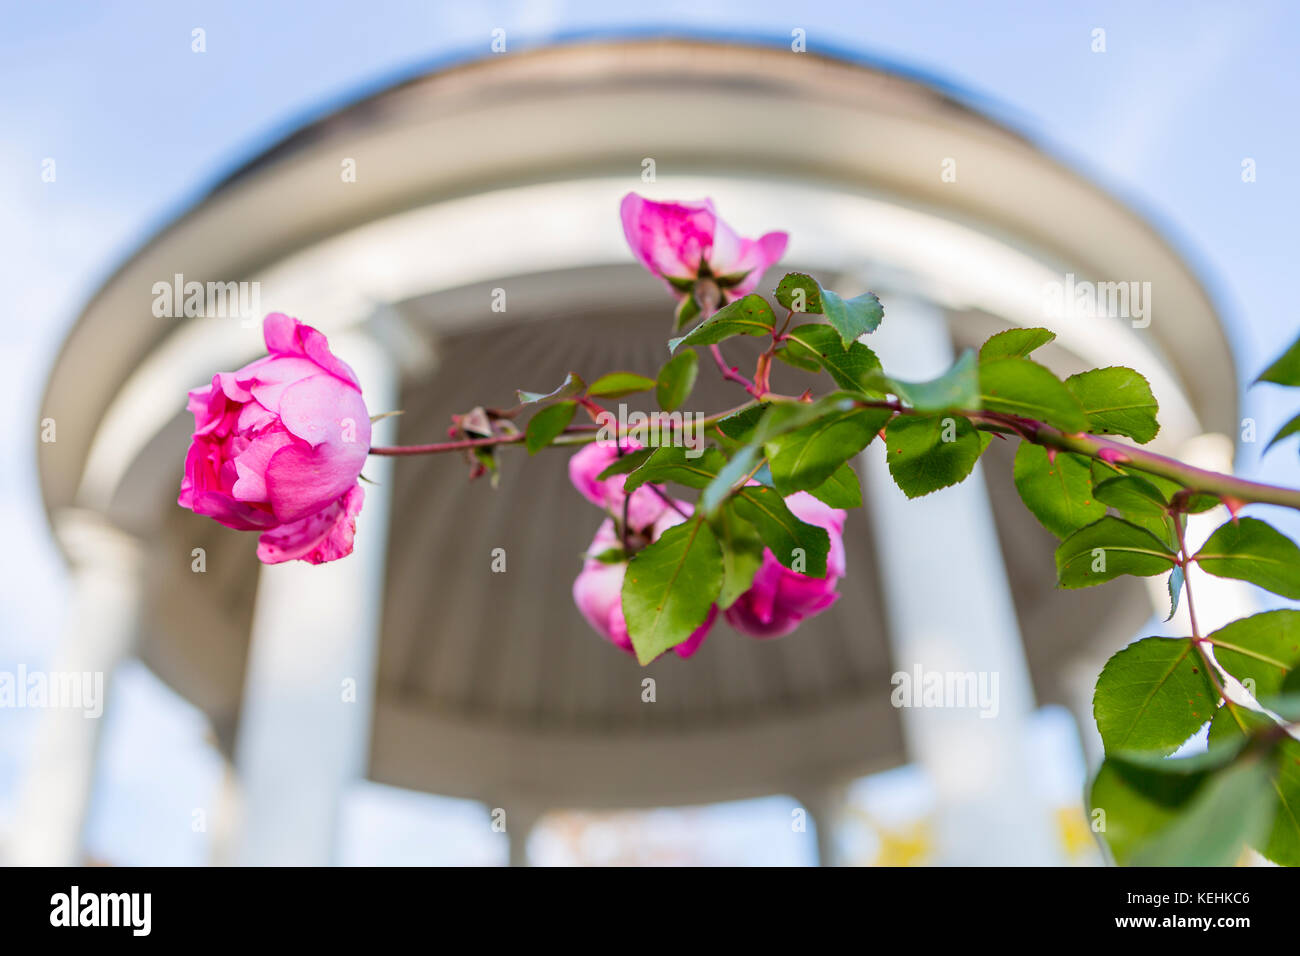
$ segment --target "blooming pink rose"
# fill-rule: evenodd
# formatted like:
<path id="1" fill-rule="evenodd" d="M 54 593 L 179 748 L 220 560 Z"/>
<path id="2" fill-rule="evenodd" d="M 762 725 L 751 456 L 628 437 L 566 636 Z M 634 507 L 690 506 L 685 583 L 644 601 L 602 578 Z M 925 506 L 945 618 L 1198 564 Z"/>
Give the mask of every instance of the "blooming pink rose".
<path id="1" fill-rule="evenodd" d="M 689 295 L 689 284 L 702 275 L 724 280 L 719 284 L 726 302 L 738 299 L 756 290 L 764 271 L 780 259 L 786 248 L 789 236 L 784 232 L 770 232 L 755 240 L 741 237 L 716 214 L 711 199 L 700 202 L 653 202 L 630 192 L 621 202 L 621 216 L 626 238 L 635 256 L 650 271 L 665 280 L 670 290 L 680 299 Z"/>
<path id="2" fill-rule="evenodd" d="M 569 472 L 572 483 L 582 495 L 595 505 L 606 509 L 621 521 L 625 495 L 623 489 L 627 475 L 616 475 L 601 481 L 596 477 L 619 457 L 617 448 L 613 443 L 598 441 L 583 448 L 569 459 Z M 628 507 L 628 523 L 631 528 L 639 531 L 650 526 L 662 516 L 667 506 L 661 487 L 644 485 L 633 490 Z M 624 452 L 640 449 L 639 443 L 625 439 L 623 444 Z"/>
<path id="3" fill-rule="evenodd" d="M 616 646 L 631 654 L 635 653 L 627 628 L 621 604 L 621 592 L 628 562 L 606 563 L 594 557 L 621 545 L 612 520 L 607 518 L 600 526 L 588 550 L 584 565 L 573 586 L 573 596 L 577 608 L 593 629 Z M 671 648 L 680 658 L 689 658 L 698 650 L 717 618 L 717 605 L 711 607 L 705 622 L 683 642 Z M 652 537 L 655 541 L 667 529 L 685 520 L 685 516 L 670 508 L 666 508 L 653 526 Z M 691 512 L 691 504 L 675 500 L 674 505 L 687 515 Z"/>
<path id="4" fill-rule="evenodd" d="M 770 551 L 765 548 L 760 567 L 749 589 L 726 610 L 726 618 L 733 628 L 752 637 L 763 638 L 783 636 L 794 630 L 803 619 L 815 615 L 835 603 L 839 596 L 835 590 L 838 580 L 845 574 L 845 560 L 842 536 L 846 514 L 844 510 L 832 508 L 806 492 L 799 492 L 785 499 L 787 506 L 802 521 L 825 528 L 829 534 L 830 544 L 826 578 L 815 578 L 792 571 L 780 564 Z"/>
<path id="5" fill-rule="evenodd" d="M 362 508 L 364 493 L 357 481 L 370 446 L 370 419 L 353 369 L 330 353 L 325 335 L 293 318 L 277 313 L 266 316 L 263 329 L 268 355 L 233 373 L 217 373 L 211 385 L 189 391 L 188 409 L 196 418 L 177 503 L 234 529 L 261 531 L 257 557 L 267 564 L 299 559 L 316 565 L 341 558 L 352 552 L 356 516 Z"/>

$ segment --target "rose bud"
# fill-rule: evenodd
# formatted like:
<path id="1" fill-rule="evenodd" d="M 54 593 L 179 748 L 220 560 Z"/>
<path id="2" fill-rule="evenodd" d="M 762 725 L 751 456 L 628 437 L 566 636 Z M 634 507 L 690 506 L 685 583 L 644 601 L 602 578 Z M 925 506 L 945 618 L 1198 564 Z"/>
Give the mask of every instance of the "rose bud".
<path id="1" fill-rule="evenodd" d="M 784 499 L 787 505 L 799 520 L 827 529 L 830 541 L 826 578 L 815 578 L 788 569 L 777 560 L 770 550 L 765 548 L 760 566 L 749 589 L 726 610 L 726 618 L 733 628 L 747 635 L 758 638 L 778 637 L 790 633 L 805 619 L 823 611 L 838 599 L 837 582 L 845 574 L 845 559 L 842 536 L 846 512 L 829 506 L 806 492 L 798 492 Z"/>
<path id="2" fill-rule="evenodd" d="M 696 313 L 692 298 L 697 280 L 711 280 L 717 288 L 721 302 L 731 302 L 756 290 L 765 270 L 780 259 L 787 247 L 788 235 L 784 232 L 770 232 L 755 240 L 740 237 L 730 226 L 717 216 L 711 200 L 699 202 L 656 202 L 629 192 L 621 202 L 621 217 L 626 239 L 634 255 L 652 273 L 662 279 L 679 302 L 679 325 Z"/>
<path id="3" fill-rule="evenodd" d="M 325 335 L 293 318 L 277 313 L 266 316 L 263 332 L 268 354 L 237 371 L 216 374 L 211 385 L 189 391 L 188 409 L 196 418 L 177 503 L 233 529 L 261 532 L 257 553 L 261 562 L 274 563 L 297 559 L 318 565 L 352 553 L 356 518 L 365 494 L 357 481 L 369 451 L 371 428 L 368 412 L 353 370 L 330 352 Z"/>
<path id="4" fill-rule="evenodd" d="M 613 549 L 622 548 L 612 520 L 606 519 L 599 527 L 589 549 L 582 570 L 573 584 L 573 597 L 578 610 L 597 633 L 629 654 L 635 654 L 621 606 L 621 590 L 628 565 L 626 560 L 611 562 L 601 560 L 599 556 Z M 671 648 L 680 658 L 690 658 L 700 647 L 717 617 L 717 605 L 711 608 L 705 621 L 683 642 Z M 682 522 L 692 509 L 689 503 L 674 500 L 673 504 L 685 514 L 668 506 L 650 530 L 655 541 L 667 529 Z"/>
<path id="5" fill-rule="evenodd" d="M 621 522 L 625 495 L 623 489 L 627 475 L 615 475 L 601 481 L 597 476 L 619 458 L 618 449 L 613 443 L 598 441 L 583 448 L 569 459 L 569 477 L 577 490 L 592 503 L 605 509 Z M 633 490 L 628 507 L 628 523 L 632 531 L 640 531 L 655 523 L 663 514 L 667 506 L 661 486 L 644 485 Z M 625 454 L 641 447 L 638 443 L 624 439 L 622 445 Z"/>

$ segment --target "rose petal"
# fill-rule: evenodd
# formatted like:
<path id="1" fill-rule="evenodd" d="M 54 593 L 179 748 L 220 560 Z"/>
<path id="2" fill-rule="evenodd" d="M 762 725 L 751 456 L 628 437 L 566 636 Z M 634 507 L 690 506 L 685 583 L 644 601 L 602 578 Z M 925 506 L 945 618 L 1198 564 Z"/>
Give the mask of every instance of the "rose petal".
<path id="1" fill-rule="evenodd" d="M 293 383 L 280 396 L 278 411 L 281 422 L 287 430 L 313 447 L 328 443 L 357 457 L 358 472 L 368 452 L 371 428 L 368 412 L 359 392 L 331 376 L 317 374 Z"/>
<path id="2" fill-rule="evenodd" d="M 355 532 L 355 517 L 361 511 L 364 500 L 364 491 L 360 485 L 355 485 L 340 498 L 326 507 L 300 520 L 284 524 L 260 535 L 257 556 L 263 563 L 272 564 L 297 559 L 313 564 L 326 563 L 346 556 L 352 552 Z"/>
<path id="3" fill-rule="evenodd" d="M 626 239 L 633 253 L 644 266 L 657 276 L 689 279 L 698 276 L 701 263 L 713 244 L 716 219 L 711 202 L 661 203 L 647 200 L 630 192 L 622 201 L 620 211 Z"/>
<path id="4" fill-rule="evenodd" d="M 703 624 L 685 641 L 671 648 L 681 659 L 686 659 L 694 655 L 707 637 L 718 615 L 718 607 L 713 604 Z"/>
<path id="5" fill-rule="evenodd" d="M 724 291 L 726 298 L 731 301 L 752 293 L 758 286 L 766 270 L 783 256 L 787 245 L 788 237 L 785 232 L 773 232 L 764 235 L 757 241 L 746 239 L 742 240 L 739 253 L 724 271 L 717 271 L 721 275 L 732 275 L 742 272 L 746 273 L 745 278 L 733 286 Z"/>
<path id="6" fill-rule="evenodd" d="M 275 354 L 304 356 L 327 372 L 359 389 L 360 385 L 351 367 L 330 352 L 326 337 L 317 330 L 281 313 L 272 313 L 265 318 L 263 326 L 264 338 L 268 351 Z"/>
<path id="7" fill-rule="evenodd" d="M 264 502 L 269 500 L 265 479 L 266 469 L 273 454 L 296 440 L 280 426 L 267 431 L 250 442 L 245 450 L 233 459 L 238 477 L 230 490 L 236 500 Z"/>

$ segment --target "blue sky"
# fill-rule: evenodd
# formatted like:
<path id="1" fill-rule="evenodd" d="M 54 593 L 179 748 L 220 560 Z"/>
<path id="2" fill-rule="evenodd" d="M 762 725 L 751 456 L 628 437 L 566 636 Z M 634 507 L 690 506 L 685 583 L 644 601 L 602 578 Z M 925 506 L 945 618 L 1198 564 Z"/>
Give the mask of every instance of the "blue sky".
<path id="1" fill-rule="evenodd" d="M 0 203 L 7 227 L 0 237 L 0 265 L 10 301 L 0 320 L 0 446 L 11 450 L 0 473 L 0 515 L 8 534 L 0 555 L 0 666 L 44 661 L 57 635 L 64 578 L 35 493 L 33 447 L 43 378 L 64 333 L 88 295 L 141 242 L 230 171 L 303 122 L 436 63 L 486 55 L 492 28 L 504 27 L 513 50 L 582 34 L 699 33 L 788 43 L 792 28 L 805 29 L 810 51 L 849 52 L 929 75 L 1125 197 L 1150 217 L 1199 268 L 1226 316 L 1241 378 L 1246 383 L 1300 331 L 1290 289 L 1300 188 L 1294 160 L 1300 151 L 1299 5 L 1277 2 L 897 2 L 660 2 L 653 5 L 593 2 L 443 3 L 415 0 L 242 2 L 20 3 L 0 3 Z M 31 735 L 29 715 L 0 715 L 0 827 Z M 1245 394 L 1242 414 L 1257 418 L 1264 437 L 1294 412 L 1300 398 L 1268 385 Z M 1262 443 L 1241 449 L 1239 471 L 1300 485 L 1295 447 L 1276 449 L 1261 469 Z M 1243 184 L 1239 167 L 1246 156 L 1257 161 L 1258 181 Z M 205 29 L 207 53 L 191 53 L 191 29 Z M 1106 53 L 1091 53 L 1091 33 L 1106 30 Z M 57 181 L 41 182 L 42 160 L 56 160 Z"/>

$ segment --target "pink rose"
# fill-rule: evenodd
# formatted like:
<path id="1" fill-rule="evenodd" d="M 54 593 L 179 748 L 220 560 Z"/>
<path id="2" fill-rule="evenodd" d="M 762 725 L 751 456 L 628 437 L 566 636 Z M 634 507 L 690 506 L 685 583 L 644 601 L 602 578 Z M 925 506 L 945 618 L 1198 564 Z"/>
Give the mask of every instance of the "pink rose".
<path id="1" fill-rule="evenodd" d="M 570 458 L 569 471 L 571 482 L 585 498 L 599 507 L 604 508 L 621 521 L 625 495 L 623 489 L 627 475 L 616 475 L 601 481 L 596 477 L 619 457 L 617 448 L 613 443 L 596 442 L 583 448 Z M 656 522 L 667 508 L 662 487 L 644 485 L 633 490 L 628 507 L 628 525 L 638 532 Z M 623 445 L 625 453 L 642 447 L 636 442 L 625 439 Z"/>
<path id="2" fill-rule="evenodd" d="M 188 409 L 196 418 L 177 503 L 234 529 L 260 531 L 258 558 L 268 564 L 298 559 L 317 564 L 342 558 L 352 552 L 355 522 L 365 495 L 357 480 L 368 454 L 371 430 L 368 412 L 353 370 L 330 352 L 325 335 L 293 318 L 277 313 L 266 316 L 263 332 L 268 354 L 236 372 L 216 374 L 211 385 L 189 391 Z"/>
<path id="3" fill-rule="evenodd" d="M 700 276 L 717 278 L 725 301 L 738 300 L 756 289 L 764 271 L 780 259 L 786 248 L 789 236 L 784 232 L 770 232 L 756 240 L 739 237 L 732 228 L 717 216 L 711 200 L 699 202 L 653 202 L 630 192 L 622 201 L 621 214 L 625 235 L 633 254 L 652 273 L 664 279 L 670 290 L 681 300 L 690 294 L 691 284 Z"/>
<path id="4" fill-rule="evenodd" d="M 616 646 L 631 654 L 635 654 L 627 628 L 621 604 L 621 592 L 628 562 L 607 563 L 597 560 L 596 556 L 621 545 L 612 520 L 607 518 L 600 526 L 588 550 L 584 565 L 573 586 L 573 596 L 577 608 L 593 629 Z M 705 639 L 717 616 L 716 604 L 710 610 L 705 622 L 683 642 L 671 649 L 681 658 L 688 658 L 696 652 Z M 667 506 L 652 528 L 652 538 L 656 540 L 667 529 L 685 520 L 684 515 Z M 675 501 L 676 507 L 687 514 L 691 511 L 690 503 Z"/>
<path id="5" fill-rule="evenodd" d="M 803 619 L 819 613 L 835 603 L 839 596 L 835 590 L 838 580 L 845 574 L 845 560 L 842 536 L 846 512 L 829 506 L 806 492 L 799 492 L 785 499 L 788 507 L 802 521 L 825 528 L 830 539 L 826 578 L 815 578 L 792 571 L 780 564 L 770 551 L 765 548 L 760 567 L 749 589 L 726 610 L 726 618 L 733 628 L 752 637 L 767 638 L 783 636 L 794 630 Z"/>

